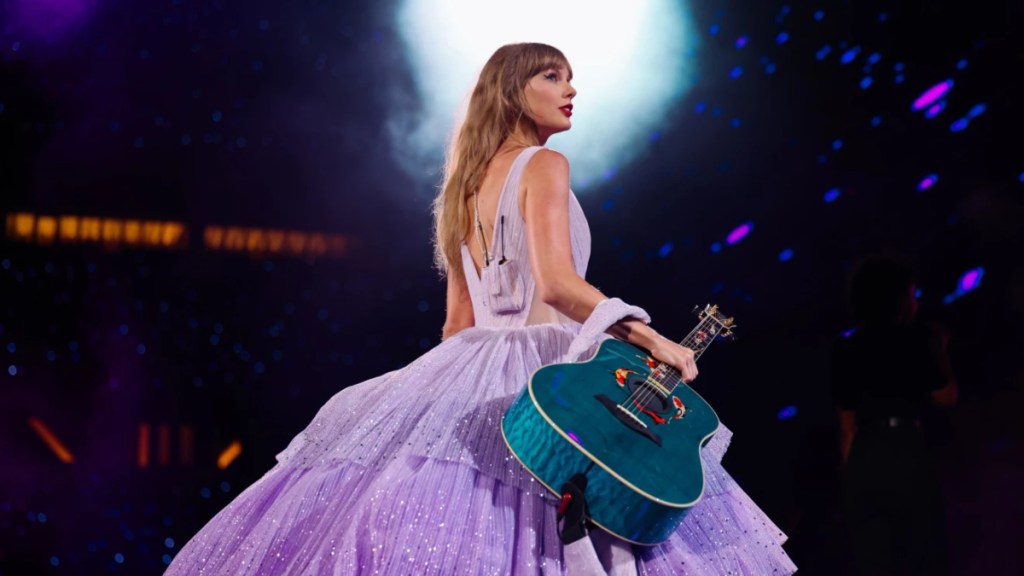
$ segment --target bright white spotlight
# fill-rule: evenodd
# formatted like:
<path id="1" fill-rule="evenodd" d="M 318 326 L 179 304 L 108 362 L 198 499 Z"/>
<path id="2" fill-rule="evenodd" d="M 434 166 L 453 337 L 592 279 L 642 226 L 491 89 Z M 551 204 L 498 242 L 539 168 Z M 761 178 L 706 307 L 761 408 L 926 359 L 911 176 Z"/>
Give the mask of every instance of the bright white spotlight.
<path id="1" fill-rule="evenodd" d="M 421 109 L 397 118 L 390 127 L 397 158 L 416 176 L 437 170 L 443 149 L 486 59 L 502 44 L 535 41 L 553 45 L 564 51 L 574 70 L 574 84 L 579 92 L 574 102 L 572 131 L 554 136 L 548 145 L 565 153 L 572 163 L 574 185 L 578 190 L 625 165 L 647 146 L 653 132 L 664 129 L 668 110 L 692 83 L 697 36 L 681 2 L 674 0 L 600 1 L 588 0 L 520 0 L 512 4 L 474 0 L 405 0 L 396 17 L 413 68 Z"/>

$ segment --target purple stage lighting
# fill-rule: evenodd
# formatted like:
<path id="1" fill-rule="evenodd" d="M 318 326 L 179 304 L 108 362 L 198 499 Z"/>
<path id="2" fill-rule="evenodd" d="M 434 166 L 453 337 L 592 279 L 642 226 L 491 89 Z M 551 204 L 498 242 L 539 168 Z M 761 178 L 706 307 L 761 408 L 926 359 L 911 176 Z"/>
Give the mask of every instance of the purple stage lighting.
<path id="1" fill-rule="evenodd" d="M 832 188 L 825 193 L 823 197 L 824 202 L 829 203 L 833 202 L 839 197 L 841 193 L 838 188 Z"/>
<path id="2" fill-rule="evenodd" d="M 935 117 L 943 111 L 945 107 L 945 101 L 941 101 L 932 105 L 926 110 L 924 114 L 926 118 L 930 119 Z"/>
<path id="3" fill-rule="evenodd" d="M 968 271 L 962 276 L 958 284 L 959 290 L 965 293 L 973 290 L 980 286 L 981 280 L 985 270 L 981 267 L 979 267 Z"/>
<path id="4" fill-rule="evenodd" d="M 920 181 L 917 187 L 917 191 L 923 191 L 928 189 L 932 187 L 938 180 L 938 176 L 935 174 L 930 174 Z"/>
<path id="5" fill-rule="evenodd" d="M 750 233 L 753 227 L 752 222 L 748 222 L 739 226 L 729 233 L 726 239 L 726 244 L 731 245 L 738 243 L 740 241 Z"/>
<path id="6" fill-rule="evenodd" d="M 953 81 L 950 79 L 939 83 L 929 88 L 916 99 L 912 105 L 912 110 L 916 111 L 927 107 L 937 101 L 953 87 Z"/>
<path id="7" fill-rule="evenodd" d="M 783 408 L 778 412 L 777 416 L 778 420 L 782 421 L 787 420 L 793 418 L 797 414 L 797 410 L 796 406 L 791 405 Z"/>

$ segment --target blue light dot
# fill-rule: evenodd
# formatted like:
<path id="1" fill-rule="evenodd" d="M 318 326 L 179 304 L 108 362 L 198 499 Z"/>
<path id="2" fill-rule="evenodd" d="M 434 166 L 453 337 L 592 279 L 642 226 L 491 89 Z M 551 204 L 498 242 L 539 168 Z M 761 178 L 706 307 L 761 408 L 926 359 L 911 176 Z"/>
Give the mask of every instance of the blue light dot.
<path id="1" fill-rule="evenodd" d="M 664 258 L 672 251 L 673 247 L 673 242 L 667 242 L 662 245 L 658 252 L 660 257 Z"/>
<path id="2" fill-rule="evenodd" d="M 706 108 L 706 104 L 704 102 L 700 102 L 696 104 L 694 109 L 695 113 L 700 114 L 704 112 Z"/>
<path id="3" fill-rule="evenodd" d="M 58 557 L 56 556 L 51 556 L 50 560 L 49 560 L 51 565 L 55 567 L 59 566 L 60 565 L 60 561 Z"/>
<path id="4" fill-rule="evenodd" d="M 791 405 L 783 408 L 778 412 L 777 416 L 778 420 L 782 421 L 790 419 L 794 417 L 797 413 L 797 408 Z"/>
<path id="5" fill-rule="evenodd" d="M 871 76 L 865 76 L 860 82 L 859 86 L 862 90 L 866 90 L 868 88 L 872 85 L 873 80 Z"/>
<path id="6" fill-rule="evenodd" d="M 770 63 L 765 66 L 765 72 L 768 74 L 773 74 L 776 69 L 776 65 L 774 63 Z"/>
<path id="7" fill-rule="evenodd" d="M 186 134 L 182 134 L 181 139 L 181 144 L 184 145 L 188 145 L 191 143 L 191 139 L 190 135 Z"/>
<path id="8" fill-rule="evenodd" d="M 45 513 L 41 512 L 37 514 L 37 518 L 38 522 L 42 523 L 46 523 L 47 521 L 47 516 Z"/>
<path id="9" fill-rule="evenodd" d="M 972 107 L 967 114 L 967 117 L 972 119 L 984 113 L 987 108 L 986 104 L 980 103 Z"/>
<path id="10" fill-rule="evenodd" d="M 880 116 L 873 116 L 871 120 L 871 124 L 873 127 L 877 127 L 881 124 L 882 120 Z"/>
<path id="11" fill-rule="evenodd" d="M 129 331 L 129 327 L 125 324 L 121 324 L 119 327 L 119 333 L 123 335 L 127 335 Z"/>
<path id="12" fill-rule="evenodd" d="M 968 65 L 968 60 L 966 59 L 962 59 L 957 62 L 957 70 L 961 70 L 965 69 Z"/>
<path id="13" fill-rule="evenodd" d="M 136 352 L 140 355 L 144 355 L 146 351 L 146 346 L 141 343 L 136 346 Z"/>
<path id="14" fill-rule="evenodd" d="M 720 30 L 720 26 L 716 23 L 717 24 L 712 24 L 709 28 L 709 34 L 712 35 L 717 35 Z"/>
<path id="15" fill-rule="evenodd" d="M 881 55 L 880 54 L 876 52 L 871 54 L 868 59 L 868 63 L 872 65 L 876 63 L 881 59 Z"/>
<path id="16" fill-rule="evenodd" d="M 429 304 L 430 303 L 425 300 L 420 300 L 417 305 L 417 309 L 421 312 L 426 312 L 430 309 Z"/>
<path id="17" fill-rule="evenodd" d="M 15 343 L 13 342 L 12 342 L 7 345 L 7 352 L 12 353 L 16 352 L 17 347 Z"/>
<path id="18" fill-rule="evenodd" d="M 721 251 L 722 250 L 722 246 L 721 242 L 714 242 L 710 247 L 711 252 L 713 253 L 717 253 Z"/>
<path id="19" fill-rule="evenodd" d="M 738 118 L 733 118 L 730 122 L 731 127 L 735 129 L 735 128 L 739 128 L 741 125 L 741 120 Z"/>
<path id="20" fill-rule="evenodd" d="M 165 539 L 164 544 L 166 548 L 173 549 L 175 545 L 175 542 L 173 538 L 169 537 L 168 537 L 166 538 Z"/>
<path id="21" fill-rule="evenodd" d="M 253 367 L 254 371 L 258 374 L 263 374 L 265 371 L 265 365 L 261 362 L 256 362 Z"/>
<path id="22" fill-rule="evenodd" d="M 825 12 L 821 10 L 817 10 L 814 14 L 814 19 L 817 21 L 821 21 L 825 16 Z"/>
<path id="23" fill-rule="evenodd" d="M 209 340 L 211 344 L 215 346 L 219 344 L 220 339 L 218 335 L 214 334 L 210 336 Z"/>
<path id="24" fill-rule="evenodd" d="M 794 252 L 792 249 L 787 248 L 780 252 L 778 256 L 779 261 L 783 262 L 787 262 L 793 258 Z"/>
<path id="25" fill-rule="evenodd" d="M 1024 172 L 1021 172 L 1018 176 L 1018 180 L 1022 183 L 1024 183 Z"/>
<path id="26" fill-rule="evenodd" d="M 213 122 L 217 123 L 221 121 L 223 116 L 222 112 L 218 111 L 214 111 L 211 116 Z"/>
<path id="27" fill-rule="evenodd" d="M 48 361 L 52 362 L 56 360 L 56 353 L 51 350 L 47 352 L 46 356 Z"/>
<path id="28" fill-rule="evenodd" d="M 824 154 L 819 154 L 816 159 L 819 164 L 825 164 L 827 161 L 827 156 Z"/>
<path id="29" fill-rule="evenodd" d="M 824 60 L 832 50 L 831 46 L 827 45 L 823 45 L 816 53 L 817 60 Z"/>
<path id="30" fill-rule="evenodd" d="M 747 36 L 741 36 L 736 39 L 735 44 L 736 48 L 743 48 L 748 42 L 748 40 Z"/>
<path id="31" fill-rule="evenodd" d="M 165 565 L 169 565 L 172 560 L 172 558 L 169 554 L 165 554 L 162 556 L 162 560 Z"/>
<path id="32" fill-rule="evenodd" d="M 17 373 L 17 367 L 14 365 L 9 365 L 8 370 L 8 374 L 11 376 L 15 376 Z"/>
<path id="33" fill-rule="evenodd" d="M 860 46 L 856 46 L 849 49 L 842 55 L 840 60 L 841 64 L 848 64 L 854 60 L 860 52 L 861 50 Z"/>
<path id="34" fill-rule="evenodd" d="M 231 488 L 229 483 L 226 481 L 222 481 L 219 486 L 221 491 L 226 493 L 230 491 Z"/>
<path id="35" fill-rule="evenodd" d="M 202 498 L 207 499 L 205 498 L 210 498 L 211 495 L 211 491 L 206 487 L 202 487 L 200 491 L 200 494 Z"/>
<path id="36" fill-rule="evenodd" d="M 843 141 L 840 139 L 835 139 L 832 143 L 831 145 L 834 151 L 835 150 L 840 150 L 843 146 Z"/>
<path id="37" fill-rule="evenodd" d="M 837 188 L 832 188 L 825 193 L 823 197 L 824 202 L 830 203 L 836 200 L 840 195 L 840 190 Z"/>
<path id="38" fill-rule="evenodd" d="M 121 553 L 117 553 L 114 555 L 114 559 L 116 563 L 120 564 L 124 563 L 124 557 Z"/>
<path id="39" fill-rule="evenodd" d="M 261 30 L 265 30 L 269 29 L 269 21 L 265 19 L 263 19 L 259 21 L 259 29 Z"/>
<path id="40" fill-rule="evenodd" d="M 896 62 L 893 67 L 894 72 L 902 72 L 904 69 L 904 64 L 901 62 Z"/>
<path id="41" fill-rule="evenodd" d="M 743 73 L 743 69 L 742 67 L 737 65 L 731 70 L 730 75 L 731 78 L 735 79 L 739 78 L 742 74 Z"/>
<path id="42" fill-rule="evenodd" d="M 777 36 L 776 38 L 776 42 L 781 45 L 782 44 L 786 43 L 788 41 L 789 37 L 788 33 L 784 32 L 780 32 Z"/>
<path id="43" fill-rule="evenodd" d="M 144 145 L 144 139 L 140 136 L 135 138 L 133 142 L 133 146 L 136 148 L 142 148 Z"/>
<path id="44" fill-rule="evenodd" d="M 895 84 L 900 84 L 904 82 L 905 79 L 903 74 L 897 74 L 894 79 Z"/>
<path id="45" fill-rule="evenodd" d="M 958 132 L 962 131 L 966 129 L 969 123 L 968 118 L 960 118 L 951 124 L 950 129 L 953 132 Z"/>

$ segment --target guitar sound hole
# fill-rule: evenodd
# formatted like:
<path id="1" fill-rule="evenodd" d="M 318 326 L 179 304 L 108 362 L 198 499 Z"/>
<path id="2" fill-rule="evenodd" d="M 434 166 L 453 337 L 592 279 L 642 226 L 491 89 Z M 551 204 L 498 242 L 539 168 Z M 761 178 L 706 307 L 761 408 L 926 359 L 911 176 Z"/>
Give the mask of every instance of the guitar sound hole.
<path id="1" fill-rule="evenodd" d="M 663 391 L 657 388 L 657 386 L 648 382 L 640 378 L 632 378 L 626 383 L 630 393 L 629 399 L 634 405 L 638 405 L 646 410 L 661 414 L 672 412 L 675 410 L 670 401 Z"/>

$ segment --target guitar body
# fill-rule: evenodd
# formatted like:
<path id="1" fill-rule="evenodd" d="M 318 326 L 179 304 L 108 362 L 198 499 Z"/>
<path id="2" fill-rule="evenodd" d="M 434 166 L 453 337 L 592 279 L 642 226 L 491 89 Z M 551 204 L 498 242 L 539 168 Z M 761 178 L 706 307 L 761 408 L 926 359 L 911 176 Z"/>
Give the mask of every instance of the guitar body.
<path id="1" fill-rule="evenodd" d="M 635 544 L 654 545 L 667 539 L 703 494 L 704 481 L 700 450 L 720 427 L 717 415 L 697 393 L 681 382 L 671 388 L 659 385 L 660 366 L 639 349 L 615 339 L 604 340 L 593 358 L 585 362 L 547 365 L 534 372 L 526 388 L 508 410 L 501 425 L 506 444 L 525 468 L 557 496 L 560 488 L 573 474 L 585 472 L 588 481 L 585 495 L 590 519 L 608 532 Z"/>

